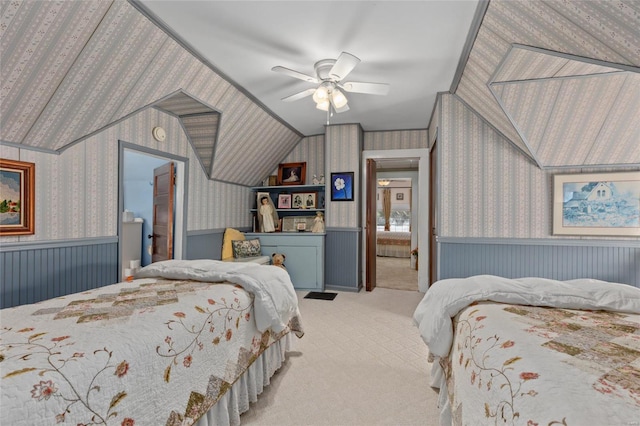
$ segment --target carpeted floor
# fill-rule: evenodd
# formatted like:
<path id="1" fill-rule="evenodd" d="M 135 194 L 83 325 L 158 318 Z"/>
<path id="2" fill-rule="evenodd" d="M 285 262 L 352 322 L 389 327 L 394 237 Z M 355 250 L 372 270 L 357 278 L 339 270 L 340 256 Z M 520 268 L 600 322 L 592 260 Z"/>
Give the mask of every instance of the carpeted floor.
<path id="1" fill-rule="evenodd" d="M 378 287 L 402 290 L 418 291 L 418 271 L 410 266 L 411 258 L 399 258 L 376 256 L 376 284 Z"/>
<path id="2" fill-rule="evenodd" d="M 305 299 L 306 292 L 298 292 L 299 305 L 305 334 L 301 339 L 295 339 L 295 346 L 280 371 L 275 374 L 259 398 L 241 418 L 242 425 L 291 426 L 356 426 L 401 425 L 438 426 L 437 393 L 429 386 L 431 365 L 427 361 L 427 349 L 412 321 L 413 311 L 424 295 L 420 293 L 377 288 L 372 292 L 340 292 L 334 301 Z"/>

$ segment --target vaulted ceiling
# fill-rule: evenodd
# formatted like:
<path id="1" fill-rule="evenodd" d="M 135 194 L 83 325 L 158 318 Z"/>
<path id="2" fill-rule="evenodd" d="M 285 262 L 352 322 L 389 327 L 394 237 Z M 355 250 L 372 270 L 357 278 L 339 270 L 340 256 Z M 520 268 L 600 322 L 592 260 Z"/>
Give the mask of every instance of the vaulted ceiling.
<path id="1" fill-rule="evenodd" d="M 251 97 L 187 50 L 129 3 L 124 1 L 69 1 L 55 2 L 28 0 L 0 3 L 0 50 L 1 64 L 0 111 L 0 140 L 4 144 L 55 153 L 89 137 L 147 108 L 156 108 L 179 118 L 205 172 L 212 179 L 254 186 L 260 177 L 268 175 L 303 136 L 290 126 L 268 112 Z M 243 168 L 234 163 L 242 156 Z"/>
<path id="2" fill-rule="evenodd" d="M 289 52 L 289 64 L 309 62 L 303 48 L 292 50 L 273 42 L 273 49 L 264 53 L 270 67 L 246 66 L 255 63 L 243 47 L 267 40 L 296 39 L 286 23 L 288 2 L 258 2 L 282 12 L 283 21 L 260 32 L 227 24 L 237 2 L 189 2 L 189 7 L 204 9 L 195 25 L 214 25 L 228 32 L 214 42 L 233 50 L 234 54 L 206 57 L 191 47 L 188 37 L 172 32 L 171 26 L 145 15 L 138 1 L 50 1 L 26 0 L 0 3 L 0 143 L 57 153 L 147 108 L 157 108 L 179 118 L 205 172 L 213 179 L 249 185 L 269 173 L 306 134 L 298 130 L 296 119 L 250 90 L 234 79 L 234 66 L 250 69 L 242 77 L 278 91 L 277 100 L 288 94 L 282 82 L 269 86 L 271 79 L 283 79 L 269 68 L 282 63 L 281 49 Z M 576 0 L 524 1 L 493 0 L 481 3 L 471 28 L 466 49 L 450 52 L 461 61 L 457 72 L 449 71 L 450 90 L 540 167 L 640 165 L 640 2 L 633 0 L 587 1 Z M 429 54 L 426 39 L 386 40 L 377 46 L 377 67 L 389 80 L 407 78 L 405 73 Z M 389 96 L 378 108 L 393 110 L 375 122 L 382 129 L 426 128 L 433 104 L 422 105 Z M 333 9 L 315 7 L 326 2 L 298 2 L 295 9 L 303 14 L 305 3 L 314 8 L 314 22 L 333 22 L 331 34 L 356 34 L 362 32 L 368 7 L 395 2 L 361 2 L 362 19 L 332 20 Z M 421 20 L 407 19 L 399 12 L 386 15 L 385 23 L 366 22 L 386 34 L 402 34 L 408 23 Z M 403 107 L 421 109 L 419 124 L 401 124 Z M 303 47 L 313 53 L 333 38 L 321 38 Z M 384 57 L 407 57 L 404 66 L 384 62 Z M 216 17 L 216 3 L 224 4 L 225 14 Z M 430 69 L 422 67 L 423 78 L 430 79 Z M 374 37 L 372 30 L 354 39 Z M 163 2 L 183 8 L 186 2 Z M 243 168 L 233 163 L 242 154 Z M 432 92 L 419 95 L 426 99 L 436 94 Z"/>
<path id="3" fill-rule="evenodd" d="M 471 50 L 461 80 L 453 92 L 542 168 L 576 166 L 623 165 L 640 165 L 640 22 L 640 1 L 605 1 L 494 1 L 489 3 Z"/>

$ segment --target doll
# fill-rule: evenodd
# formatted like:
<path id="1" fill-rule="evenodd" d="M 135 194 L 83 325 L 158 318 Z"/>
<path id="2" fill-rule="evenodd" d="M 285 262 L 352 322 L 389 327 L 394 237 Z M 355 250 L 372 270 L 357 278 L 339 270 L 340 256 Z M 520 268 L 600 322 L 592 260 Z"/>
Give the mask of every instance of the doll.
<path id="1" fill-rule="evenodd" d="M 324 226 L 323 213 L 321 212 L 317 212 L 316 216 L 314 219 L 314 223 L 312 228 L 312 232 L 315 233 L 323 233 L 325 230 Z"/>
<path id="2" fill-rule="evenodd" d="M 262 218 L 261 225 L 261 232 L 275 232 L 275 226 L 273 218 L 273 209 L 269 201 L 269 197 L 264 196 L 260 199 L 261 205 L 259 209 L 259 212 Z"/>

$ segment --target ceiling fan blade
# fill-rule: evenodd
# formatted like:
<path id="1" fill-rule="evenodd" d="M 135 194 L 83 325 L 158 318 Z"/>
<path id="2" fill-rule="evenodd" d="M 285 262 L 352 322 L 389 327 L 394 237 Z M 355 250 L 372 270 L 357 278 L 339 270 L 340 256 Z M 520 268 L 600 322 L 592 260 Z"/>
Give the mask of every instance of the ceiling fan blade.
<path id="1" fill-rule="evenodd" d="M 284 98 L 282 98 L 282 101 L 289 102 L 295 101 L 311 95 L 317 90 L 314 88 L 310 88 Z"/>
<path id="2" fill-rule="evenodd" d="M 360 61 L 360 59 L 346 52 L 342 52 L 329 72 L 329 76 L 337 81 L 344 79 L 355 67 Z"/>
<path id="3" fill-rule="evenodd" d="M 346 91 L 354 93 L 361 93 L 379 95 L 387 95 L 391 87 L 387 84 L 381 83 L 354 82 L 353 82 L 347 82 L 338 86 L 342 88 Z"/>
<path id="4" fill-rule="evenodd" d="M 282 73 L 295 78 L 305 81 L 313 83 L 319 83 L 318 78 L 293 70 L 280 66 L 276 66 L 272 68 L 272 71 Z"/>

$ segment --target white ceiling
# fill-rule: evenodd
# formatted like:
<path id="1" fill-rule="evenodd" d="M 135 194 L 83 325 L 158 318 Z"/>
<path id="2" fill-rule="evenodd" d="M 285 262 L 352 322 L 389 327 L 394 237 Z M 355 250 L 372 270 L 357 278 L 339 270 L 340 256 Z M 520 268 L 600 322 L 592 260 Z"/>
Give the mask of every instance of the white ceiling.
<path id="1" fill-rule="evenodd" d="M 174 35 L 189 46 L 216 69 L 250 94 L 283 120 L 305 136 L 325 133 L 326 113 L 317 109 L 310 96 L 287 104 L 281 98 L 315 86 L 310 83 L 271 71 L 272 67 L 279 65 L 314 76 L 313 64 L 322 59 L 336 59 L 343 50 L 356 56 L 362 60 L 344 81 L 384 82 L 391 85 L 389 95 L 383 96 L 348 93 L 350 111 L 331 116 L 330 124 L 360 123 L 365 131 L 427 128 L 437 94 L 450 89 L 477 6 L 478 0 L 447 1 L 208 1 L 142 0 L 137 2 Z"/>

